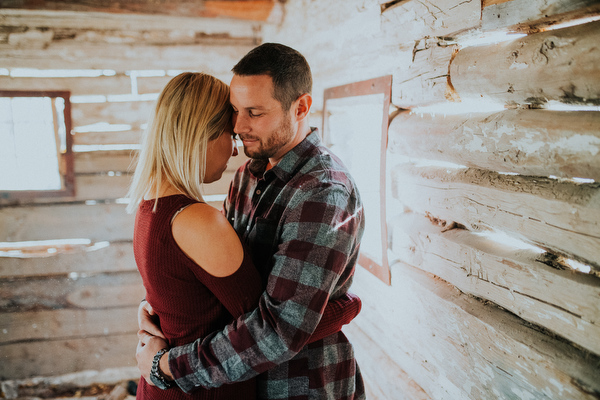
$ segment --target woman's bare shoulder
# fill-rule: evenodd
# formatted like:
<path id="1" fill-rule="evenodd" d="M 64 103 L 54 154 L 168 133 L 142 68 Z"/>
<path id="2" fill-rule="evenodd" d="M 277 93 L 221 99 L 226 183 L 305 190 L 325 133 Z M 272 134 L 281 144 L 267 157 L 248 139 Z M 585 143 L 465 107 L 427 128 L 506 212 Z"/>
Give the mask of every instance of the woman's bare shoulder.
<path id="1" fill-rule="evenodd" d="M 196 203 L 187 207 L 176 216 L 172 224 L 172 230 L 175 241 L 184 252 L 202 268 L 213 276 L 222 277 L 232 275 L 240 266 L 244 258 L 243 248 L 236 233 L 222 213 L 213 207 L 204 203 Z"/>

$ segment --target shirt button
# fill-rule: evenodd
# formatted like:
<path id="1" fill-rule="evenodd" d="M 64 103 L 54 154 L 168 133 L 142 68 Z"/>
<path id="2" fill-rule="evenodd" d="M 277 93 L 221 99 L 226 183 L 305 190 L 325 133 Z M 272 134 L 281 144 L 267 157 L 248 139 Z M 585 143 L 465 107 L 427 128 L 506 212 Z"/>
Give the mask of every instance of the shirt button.
<path id="1" fill-rule="evenodd" d="M 261 193 L 261 190 L 259 189 L 257 189 L 255 193 L 258 195 L 262 194 Z"/>

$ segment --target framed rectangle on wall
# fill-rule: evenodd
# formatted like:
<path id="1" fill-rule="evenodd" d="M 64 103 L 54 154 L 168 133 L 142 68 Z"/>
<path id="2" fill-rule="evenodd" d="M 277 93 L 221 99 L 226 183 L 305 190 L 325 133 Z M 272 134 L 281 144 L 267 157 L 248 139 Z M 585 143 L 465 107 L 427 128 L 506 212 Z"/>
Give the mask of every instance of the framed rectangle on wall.
<path id="1" fill-rule="evenodd" d="M 361 253 L 359 257 L 359 264 L 371 272 L 388 285 L 392 282 L 387 254 L 386 197 L 386 155 L 392 75 L 325 89 L 324 94 L 323 117 L 323 141 L 343 161 L 356 182 L 363 201 L 365 213 L 365 230 L 361 245 Z"/>

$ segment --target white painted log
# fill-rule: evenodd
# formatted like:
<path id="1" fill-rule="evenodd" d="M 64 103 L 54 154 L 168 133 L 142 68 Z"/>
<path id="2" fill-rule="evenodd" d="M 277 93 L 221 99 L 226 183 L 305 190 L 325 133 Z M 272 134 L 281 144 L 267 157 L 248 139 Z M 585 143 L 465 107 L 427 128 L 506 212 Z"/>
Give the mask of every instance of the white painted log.
<path id="1" fill-rule="evenodd" d="M 449 36 L 458 32 L 480 27 L 481 10 L 481 1 L 448 0 L 426 1 L 409 0 L 399 2 L 383 10 L 381 18 L 381 29 L 386 35 L 390 35 L 405 43 L 419 40 L 424 37 L 443 36 Z"/>
<path id="2" fill-rule="evenodd" d="M 468 169 L 448 169 L 441 167 L 415 167 L 408 164 L 399 164 L 393 168 L 391 185 L 393 196 L 413 211 L 434 216 L 446 221 L 455 221 L 475 231 L 490 229 L 501 231 L 549 250 L 569 255 L 596 265 L 600 259 L 600 187 L 596 184 L 576 184 L 541 178 L 502 175 L 488 171 Z"/>
<path id="3" fill-rule="evenodd" d="M 0 208 L 0 241 L 21 241 L 82 238 L 94 241 L 110 241 L 131 240 L 133 236 L 134 215 L 125 213 L 125 204 L 104 204 L 100 203 L 89 205 L 74 203 L 67 203 L 60 205 L 9 207 Z"/>
<path id="4" fill-rule="evenodd" d="M 133 254 L 132 242 L 99 242 L 66 250 L 59 247 L 56 252 L 48 253 L 44 256 L 18 258 L 14 257 L 0 257 L 0 278 L 8 278 L 34 276 L 41 276 L 64 275 L 71 273 L 81 275 L 97 273 L 126 272 L 134 271 L 137 269 Z"/>
<path id="5" fill-rule="evenodd" d="M 564 178 L 582 178 L 600 181 L 600 112 L 566 112 L 542 110 L 508 110 L 492 114 L 474 113 L 455 115 L 440 115 L 403 113 L 395 117 L 389 128 L 389 152 L 393 155 L 398 155 L 444 161 L 475 168 L 537 176 L 554 176 Z"/>
<path id="6" fill-rule="evenodd" d="M 593 15 L 597 15 L 600 8 L 597 0 L 511 0 L 488 5 L 483 7 L 481 17 L 482 21 L 481 25 L 483 30 L 492 30 L 507 29 L 519 31 L 526 31 L 566 21 Z"/>
<path id="7" fill-rule="evenodd" d="M 499 101 L 509 105 L 526 105 L 540 106 L 550 101 L 557 101 L 570 104 L 600 104 L 600 48 L 596 45 L 600 40 L 600 21 L 587 24 L 535 34 L 516 40 L 485 46 L 468 47 L 460 50 L 450 65 L 451 83 L 461 99 L 469 98 Z"/>
<path id="8" fill-rule="evenodd" d="M 392 251 L 402 261 L 431 273 L 458 287 L 461 291 L 493 302 L 524 319 L 559 335 L 596 354 L 600 354 L 600 327 L 596 323 L 600 318 L 600 278 L 591 275 L 556 269 L 544 264 L 543 254 L 532 249 L 516 247 L 464 229 L 452 229 L 444 232 L 444 227 L 435 224 L 423 215 L 408 214 L 396 220 L 392 234 L 395 238 Z"/>
<path id="9" fill-rule="evenodd" d="M 455 94 L 453 88 L 448 84 L 449 66 L 452 58 L 458 48 L 453 45 L 448 45 L 437 39 L 425 39 L 415 43 L 412 54 L 412 60 L 402 63 L 394 70 L 391 101 L 396 107 L 408 108 L 455 100 Z"/>
<path id="10" fill-rule="evenodd" d="M 387 286 L 363 269 L 359 267 L 351 290 L 362 298 L 364 308 L 354 322 L 388 354 L 433 399 L 554 399 L 592 400 L 600 389 L 600 383 L 597 378 L 599 358 L 532 328 L 521 319 L 499 308 L 462 293 L 452 285 L 423 271 L 401 264 L 394 264 L 392 268 L 392 286 Z M 361 347 L 361 342 L 354 342 L 354 346 Z M 394 398 L 391 392 L 388 398 Z"/>

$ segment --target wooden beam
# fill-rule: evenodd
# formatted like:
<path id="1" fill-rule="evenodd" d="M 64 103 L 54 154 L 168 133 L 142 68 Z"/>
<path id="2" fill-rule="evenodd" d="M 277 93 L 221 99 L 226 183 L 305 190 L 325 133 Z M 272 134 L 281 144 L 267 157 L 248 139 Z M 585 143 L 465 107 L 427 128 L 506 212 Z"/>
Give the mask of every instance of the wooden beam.
<path id="1" fill-rule="evenodd" d="M 590 112 L 573 112 L 538 110 L 507 110 L 495 113 L 474 113 L 454 115 L 403 113 L 394 118 L 389 129 L 389 150 L 391 154 L 424 159 L 445 161 L 470 167 L 502 172 L 509 172 L 533 176 L 554 176 L 564 178 L 584 178 L 600 181 L 600 133 L 598 129 L 600 125 L 600 113 Z"/>
<path id="2" fill-rule="evenodd" d="M 582 18 L 598 16 L 600 12 L 600 5 L 597 0 L 484 0 L 484 6 L 482 12 L 482 30 L 486 31 L 501 30 L 506 30 L 518 32 L 536 32 L 556 24 Z"/>
<path id="3" fill-rule="evenodd" d="M 432 399 L 486 399 L 502 397 L 509 398 L 561 398 L 594 400 L 600 389 L 600 382 L 597 378 L 599 357 L 535 329 L 519 317 L 498 307 L 461 292 L 453 285 L 417 268 L 398 263 L 392 266 L 392 286 L 386 286 L 362 268 L 357 268 L 352 291 L 361 297 L 363 304 L 362 312 L 354 321 L 366 335 L 376 341 L 402 370 L 406 371 Z M 352 342 L 355 347 L 363 346 L 361 342 Z M 391 393 L 385 399 L 399 398 Z"/>
<path id="4" fill-rule="evenodd" d="M 136 367 L 135 350 L 138 341 L 136 332 L 114 335 L 101 335 L 85 338 L 73 338 L 48 341 L 37 341 L 26 343 L 17 343 L 0 346 L 3 361 L 0 365 L 0 380 L 17 379 L 39 376 L 52 376 L 89 370 L 101 371 L 109 368 Z"/>
<path id="5" fill-rule="evenodd" d="M 274 0 L 254 1 L 243 0 L 231 1 L 219 1 L 211 0 L 201 1 L 179 0 L 160 1 L 148 0 L 120 1 L 107 2 L 100 0 L 71 1 L 49 0 L 9 0 L 2 3 L 5 8 L 33 10 L 38 9 L 60 11 L 93 12 L 101 12 L 119 14 L 144 14 L 163 15 L 183 17 L 228 17 L 249 20 L 266 21 L 274 5 Z"/>
<path id="6" fill-rule="evenodd" d="M 94 241 L 114 241 L 131 240 L 133 236 L 134 216 L 126 213 L 124 204 L 105 204 L 101 203 L 89 205 L 78 203 L 66 203 L 58 205 L 54 204 L 39 206 L 7 207 L 0 208 L 0 241 L 24 241 L 39 240 L 85 238 Z"/>
<path id="7" fill-rule="evenodd" d="M 600 48 L 596 45 L 600 40 L 600 21 L 536 34 L 519 39 L 486 46 L 467 47 L 460 50 L 450 65 L 450 75 L 451 83 L 460 98 L 484 99 L 502 102 L 510 106 L 526 105 L 533 107 L 540 107 L 552 100 L 569 104 L 584 104 L 600 105 L 600 65 L 597 61 L 600 57 Z"/>
<path id="8" fill-rule="evenodd" d="M 407 163 L 395 165 L 391 171 L 393 196 L 406 207 L 421 214 L 430 214 L 448 222 L 455 221 L 475 231 L 497 230 L 559 254 L 564 254 L 591 265 L 596 273 L 600 274 L 600 194 L 600 187 L 596 184 L 577 184 L 539 177 L 522 177 L 475 169 L 452 169 L 434 166 L 416 166 Z"/>
<path id="9" fill-rule="evenodd" d="M 42 276 L 65 275 L 72 273 L 82 275 L 98 273 L 129 272 L 137 270 L 133 252 L 133 247 L 131 242 L 100 243 L 90 243 L 89 245 L 73 247 L 67 249 L 55 246 L 44 246 L 57 251 L 50 253 L 47 250 L 45 255 L 33 256 L 26 248 L 22 257 L 0 257 L 0 278 L 8 278 Z"/>
<path id="10" fill-rule="evenodd" d="M 600 327 L 595 323 L 600 317 L 600 304 L 596 300 L 600 295 L 600 280 L 596 276 L 555 269 L 543 263 L 544 259 L 541 253 L 534 250 L 506 244 L 464 229 L 451 229 L 444 232 L 444 227 L 422 215 L 406 214 L 395 220 L 395 232 L 391 235 L 400 238 L 393 243 L 392 250 L 402 261 L 431 273 L 454 285 L 463 292 L 491 301 L 524 319 L 559 335 L 596 354 L 600 354 L 600 344 L 597 339 L 600 334 Z"/>

